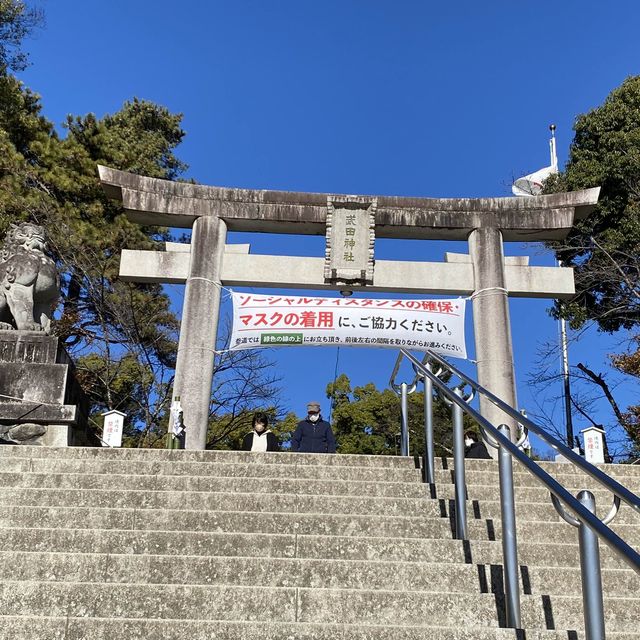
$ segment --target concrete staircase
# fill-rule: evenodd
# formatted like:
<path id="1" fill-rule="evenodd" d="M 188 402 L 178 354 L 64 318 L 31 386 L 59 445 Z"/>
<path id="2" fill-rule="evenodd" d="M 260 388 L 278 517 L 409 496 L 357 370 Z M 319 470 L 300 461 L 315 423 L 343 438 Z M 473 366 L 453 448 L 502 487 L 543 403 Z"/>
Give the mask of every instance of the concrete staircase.
<path id="1" fill-rule="evenodd" d="M 413 459 L 395 457 L 146 450 L 59 449 L 0 446 L 0 578 L 1 584 L 0 639 L 18 640 L 425 640 L 575 639 L 584 638 L 576 530 L 558 519 L 545 491 L 524 471 L 516 471 L 518 526 L 524 632 L 504 629 L 497 465 L 492 461 L 467 461 L 470 541 L 453 540 L 451 520 L 452 478 L 451 461 L 438 461 L 438 482 L 432 495 Z M 607 636 L 624 640 L 640 637 L 640 577 L 603 547 L 603 574 Z M 640 516 L 624 506 L 613 525 L 635 549 L 640 547 Z M 637 493 L 640 489 L 640 468 L 609 465 L 606 469 Z M 576 491 L 592 484 L 563 464 L 544 464 Z M 595 494 L 605 512 L 611 502 L 601 490 Z"/>

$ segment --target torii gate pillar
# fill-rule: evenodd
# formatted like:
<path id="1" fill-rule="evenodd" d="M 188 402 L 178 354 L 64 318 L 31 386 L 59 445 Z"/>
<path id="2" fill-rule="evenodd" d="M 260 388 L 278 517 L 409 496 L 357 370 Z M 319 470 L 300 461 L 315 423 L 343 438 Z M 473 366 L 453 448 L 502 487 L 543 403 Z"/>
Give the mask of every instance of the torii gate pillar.
<path id="1" fill-rule="evenodd" d="M 186 432 L 185 448 L 201 450 L 205 448 L 209 414 L 221 290 L 221 271 L 226 235 L 226 223 L 215 215 L 196 217 L 192 229 L 189 273 L 186 282 L 181 328 L 178 347 L 173 397 L 180 397 L 181 405 L 189 408 L 184 417 Z"/>
<path id="2" fill-rule="evenodd" d="M 475 290 L 472 296 L 475 343 L 478 378 L 481 384 L 509 405 L 516 408 L 516 382 L 513 364 L 513 355 L 508 297 L 505 275 L 505 263 L 500 229 L 489 227 L 485 227 L 473 230 L 468 238 L 471 260 L 473 265 Z M 481 395 L 480 406 L 482 415 L 495 425 L 503 423 L 510 425 L 512 439 L 517 439 L 516 425 L 512 419 Z"/>

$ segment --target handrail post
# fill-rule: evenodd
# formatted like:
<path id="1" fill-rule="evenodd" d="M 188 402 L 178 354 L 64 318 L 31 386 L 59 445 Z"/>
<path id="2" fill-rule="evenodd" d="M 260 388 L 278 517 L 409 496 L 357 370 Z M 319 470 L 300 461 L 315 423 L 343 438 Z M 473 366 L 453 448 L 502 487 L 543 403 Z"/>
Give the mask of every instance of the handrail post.
<path id="1" fill-rule="evenodd" d="M 455 505 L 456 525 L 455 534 L 456 538 L 465 540 L 468 538 L 467 531 L 466 504 L 466 490 L 464 456 L 463 409 L 456 403 L 452 403 L 453 433 L 454 467 L 455 495 Z M 462 390 L 456 387 L 455 394 L 462 399 Z"/>
<path id="2" fill-rule="evenodd" d="M 400 388 L 401 386 L 401 456 L 409 456 L 409 441 L 408 418 L 408 383 L 401 383 Z"/>
<path id="3" fill-rule="evenodd" d="M 425 479 L 428 484 L 435 484 L 434 451 L 433 403 L 433 384 L 430 378 L 425 375 L 424 378 L 424 425 L 425 447 L 424 457 L 425 473 Z M 431 365 L 427 362 L 424 366 L 429 371 L 431 371 Z"/>
<path id="4" fill-rule="evenodd" d="M 603 606 L 603 599 L 598 536 L 588 527 L 583 522 L 578 526 L 583 602 L 583 606 L 586 640 L 605 640 L 605 628 Z M 583 490 L 578 494 L 577 498 L 582 505 L 594 514 L 596 513 L 595 502 L 595 496 L 589 491 Z"/>
<path id="5" fill-rule="evenodd" d="M 515 507 L 512 459 L 511 455 L 504 446 L 500 444 L 498 456 L 502 537 L 506 618 L 507 626 L 513 628 L 521 628 L 521 617 L 519 579 L 519 569 L 517 553 L 517 541 Z M 510 440 L 510 426 L 502 424 L 497 428 L 506 438 Z"/>

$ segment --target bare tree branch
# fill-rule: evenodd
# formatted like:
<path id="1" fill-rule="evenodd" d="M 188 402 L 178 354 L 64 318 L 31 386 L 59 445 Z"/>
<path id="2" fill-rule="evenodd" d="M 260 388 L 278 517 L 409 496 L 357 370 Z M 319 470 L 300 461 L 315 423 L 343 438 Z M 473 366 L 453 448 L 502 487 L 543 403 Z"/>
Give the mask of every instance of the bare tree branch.
<path id="1" fill-rule="evenodd" d="M 611 406 L 620 424 L 624 426 L 625 421 L 621 411 L 611 392 L 607 383 L 602 375 L 596 373 L 582 363 L 577 363 L 577 368 L 584 372 L 591 380 L 601 388 L 607 400 Z"/>

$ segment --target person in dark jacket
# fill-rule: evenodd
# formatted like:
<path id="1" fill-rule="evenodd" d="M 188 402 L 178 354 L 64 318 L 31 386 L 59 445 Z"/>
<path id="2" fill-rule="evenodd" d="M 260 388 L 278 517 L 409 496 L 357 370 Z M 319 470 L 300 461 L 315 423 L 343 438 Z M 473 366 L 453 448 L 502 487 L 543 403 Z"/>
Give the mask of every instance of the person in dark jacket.
<path id="1" fill-rule="evenodd" d="M 296 452 L 311 453 L 336 453 L 336 447 L 335 438 L 329 423 L 321 418 L 320 405 L 318 402 L 310 402 L 307 406 L 307 415 L 306 419 L 299 422 L 295 431 L 292 437 L 291 446 L 292 451 Z"/>
<path id="2" fill-rule="evenodd" d="M 243 440 L 242 446 L 242 450 L 247 451 L 278 451 L 279 447 L 277 438 L 268 428 L 268 418 L 266 414 L 259 412 L 254 414 L 252 422 L 252 431 L 246 434 Z"/>
<path id="3" fill-rule="evenodd" d="M 484 443 L 478 440 L 478 436 L 473 432 L 470 431 L 465 433 L 465 458 L 472 459 L 492 459 Z"/>

